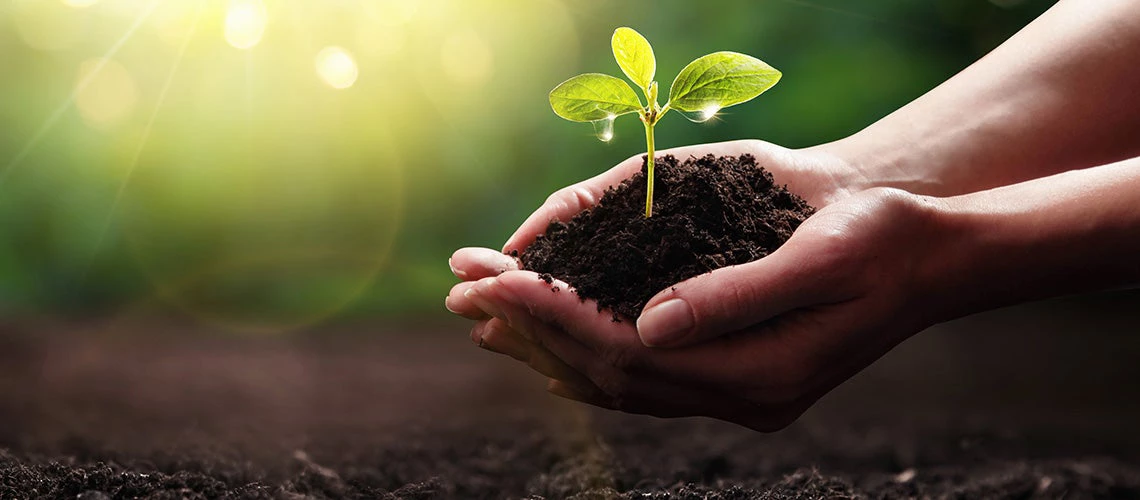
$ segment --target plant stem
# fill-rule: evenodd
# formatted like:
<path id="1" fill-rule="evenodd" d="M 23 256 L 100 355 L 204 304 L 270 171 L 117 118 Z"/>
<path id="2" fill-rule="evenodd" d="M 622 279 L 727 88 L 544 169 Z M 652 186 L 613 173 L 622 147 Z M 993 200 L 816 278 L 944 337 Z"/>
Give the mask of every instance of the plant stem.
<path id="1" fill-rule="evenodd" d="M 654 152 L 654 124 L 645 121 L 647 148 L 648 152 L 647 161 L 647 194 L 645 210 L 645 217 L 648 218 L 652 217 L 653 210 L 654 176 L 655 150 Z"/>

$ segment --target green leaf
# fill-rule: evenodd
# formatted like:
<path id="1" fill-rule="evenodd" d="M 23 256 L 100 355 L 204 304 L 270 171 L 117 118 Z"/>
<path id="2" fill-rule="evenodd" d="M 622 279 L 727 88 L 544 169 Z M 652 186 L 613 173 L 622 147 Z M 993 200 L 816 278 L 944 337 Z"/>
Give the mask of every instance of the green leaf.
<path id="1" fill-rule="evenodd" d="M 641 110 L 642 106 L 634 90 L 624 80 L 608 75 L 596 73 L 589 73 L 576 76 L 560 84 L 550 92 L 549 97 L 552 108 L 557 115 L 567 120 L 581 122 L 606 119 Z"/>
<path id="2" fill-rule="evenodd" d="M 782 75 L 779 71 L 760 60 L 747 55 L 733 52 L 717 52 L 694 60 L 682 70 L 674 81 L 670 90 L 669 106 L 680 111 L 691 112 L 717 110 L 751 100 L 776 84 Z"/>
<path id="3" fill-rule="evenodd" d="M 621 27 L 614 31 L 611 42 L 615 59 L 626 76 L 643 89 L 648 89 L 655 75 L 656 63 L 652 48 L 648 41 L 636 31 L 627 27 Z"/>

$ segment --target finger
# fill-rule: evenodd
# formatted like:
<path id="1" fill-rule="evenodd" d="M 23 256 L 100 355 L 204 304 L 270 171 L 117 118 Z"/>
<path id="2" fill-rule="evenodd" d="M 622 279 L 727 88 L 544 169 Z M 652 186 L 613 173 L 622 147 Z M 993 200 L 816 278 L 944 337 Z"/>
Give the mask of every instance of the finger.
<path id="1" fill-rule="evenodd" d="M 747 418 L 755 418 L 764 413 L 774 413 L 773 409 L 759 407 L 721 393 L 716 387 L 696 387 L 654 376 L 644 371 L 616 366 L 567 335 L 548 325 L 540 325 L 535 331 L 536 335 L 549 350 L 578 372 L 586 375 L 592 383 L 591 387 L 599 392 L 578 391 L 588 394 L 590 400 L 584 402 L 629 413 L 652 415 L 663 418 L 695 416 L 706 416 L 734 421 L 741 421 Z"/>
<path id="2" fill-rule="evenodd" d="M 641 170 L 645 162 L 645 155 L 638 155 L 627 159 L 609 170 L 594 177 L 559 190 L 554 193 L 533 213 L 524 222 L 507 241 L 503 248 L 503 253 L 514 251 L 521 252 L 533 242 L 536 236 L 545 232 L 551 221 L 555 220 L 565 222 L 580 212 L 597 204 L 608 188 L 617 186 Z M 738 154 L 746 148 L 749 141 L 730 141 L 718 143 L 693 145 L 673 148 L 657 152 L 656 156 L 673 155 L 679 159 L 710 154 L 721 156 Z"/>
<path id="3" fill-rule="evenodd" d="M 598 391 L 585 390 L 566 382 L 555 379 L 549 379 L 547 387 L 547 391 L 552 394 L 563 398 L 572 400 L 611 410 L 615 409 L 609 399 Z"/>
<path id="4" fill-rule="evenodd" d="M 466 293 L 467 297 L 490 315 L 506 320 L 510 326 L 532 342 L 536 341 L 533 332 L 541 322 L 579 329 L 592 329 L 598 331 L 597 335 L 620 339 L 640 345 L 634 326 L 627 322 L 618 323 L 613 321 L 613 314 L 607 311 L 599 311 L 595 302 L 581 300 L 566 283 L 556 279 L 549 283 L 540 278 L 538 274 L 530 271 L 509 271 L 495 278 L 480 280 Z M 556 288 L 567 292 L 551 293 Z"/>
<path id="5" fill-rule="evenodd" d="M 740 420 L 748 405 L 720 395 L 708 386 L 693 388 L 658 377 L 650 376 L 639 368 L 645 363 L 638 360 L 648 356 L 677 354 L 669 351 L 660 352 L 642 345 L 632 327 L 626 323 L 614 323 L 610 314 L 598 312 L 595 303 L 584 302 L 569 294 L 560 297 L 550 292 L 550 285 L 539 280 L 536 274 L 526 271 L 507 272 L 492 280 L 484 280 L 476 287 L 478 300 L 487 303 L 497 318 L 506 319 L 512 327 L 550 352 L 576 372 L 584 375 L 608 397 L 608 405 L 632 413 L 650 414 L 665 417 L 704 415 L 725 419 L 731 416 Z M 592 344 L 586 345 L 569 333 L 588 331 Z M 719 361 L 702 357 L 700 361 L 716 365 Z"/>
<path id="6" fill-rule="evenodd" d="M 639 372 L 658 375 L 660 379 L 682 382 L 698 387 L 717 387 L 724 391 L 740 389 L 763 391 L 749 396 L 751 400 L 785 404 L 800 397 L 811 385 L 827 360 L 822 354 L 835 351 L 834 345 L 841 336 L 829 329 L 835 322 L 829 312 L 788 315 L 789 319 L 712 341 L 676 349 L 647 348 L 641 341 L 635 328 L 627 322 L 615 323 L 608 312 L 599 312 L 592 301 L 582 301 L 572 294 L 550 293 L 550 285 L 539 280 L 536 274 L 528 271 L 511 271 L 474 286 L 486 310 L 496 317 L 506 319 L 513 328 L 529 340 L 543 345 L 610 394 L 623 392 L 624 380 L 609 380 L 612 375 Z M 577 354 L 559 338 L 570 338 L 582 345 L 584 354 Z M 616 368 L 618 372 L 605 372 L 595 369 L 597 361 Z"/>
<path id="7" fill-rule="evenodd" d="M 639 156 L 634 156 L 620 163 L 606 172 L 589 179 L 558 190 L 548 197 L 542 205 L 526 219 L 504 245 L 503 253 L 521 252 L 533 242 L 536 236 L 545 232 L 551 221 L 567 221 L 580 212 L 595 205 L 608 188 L 618 186 L 621 182 L 637 173 L 642 167 L 644 160 Z"/>
<path id="8" fill-rule="evenodd" d="M 826 250 L 797 244 L 790 239 L 785 245 L 770 255 L 750 263 L 717 269 L 677 284 L 661 292 L 648 301 L 637 321 L 637 328 L 641 341 L 648 347 L 677 347 L 689 345 L 757 324 L 794 309 L 851 299 L 844 290 L 837 270 Z"/>
<path id="9" fill-rule="evenodd" d="M 478 329 L 472 328 L 472 341 L 481 347 L 509 356 L 518 361 L 526 362 L 530 359 L 532 351 L 535 346 L 510 329 L 505 322 L 497 318 L 492 318 L 480 324 Z"/>
<path id="10" fill-rule="evenodd" d="M 472 341 L 481 348 L 489 351 L 507 355 L 526 364 L 535 371 L 547 377 L 560 379 L 583 386 L 591 385 L 588 379 L 544 348 L 520 339 L 503 321 L 496 318 L 478 322 L 472 329 L 470 334 Z"/>
<path id="11" fill-rule="evenodd" d="M 449 259 L 449 266 L 454 275 L 463 281 L 473 281 L 488 277 L 496 276 L 508 270 L 516 270 L 520 268 L 518 260 L 493 249 L 474 247 L 466 247 L 455 251 Z"/>
<path id="12" fill-rule="evenodd" d="M 465 281 L 453 286 L 445 299 L 445 308 L 450 312 L 468 319 L 477 320 L 484 320 L 490 318 L 488 314 L 479 308 L 463 295 L 475 284 L 473 282 Z"/>

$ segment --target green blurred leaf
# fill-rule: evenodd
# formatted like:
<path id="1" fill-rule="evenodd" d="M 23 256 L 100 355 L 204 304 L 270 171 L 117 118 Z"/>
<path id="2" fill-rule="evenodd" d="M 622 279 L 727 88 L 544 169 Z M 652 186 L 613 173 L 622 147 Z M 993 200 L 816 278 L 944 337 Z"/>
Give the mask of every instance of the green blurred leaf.
<path id="1" fill-rule="evenodd" d="M 643 89 L 648 89 L 655 75 L 656 63 L 652 48 L 648 41 L 636 31 L 627 27 L 619 27 L 614 33 L 611 42 L 614 56 L 618 64 L 627 77 Z"/>
<path id="2" fill-rule="evenodd" d="M 704 111 L 711 107 L 724 108 L 751 100 L 776 84 L 782 75 L 779 71 L 760 60 L 750 56 L 734 52 L 717 52 L 694 60 L 682 70 L 674 81 L 670 90 L 669 106 L 680 111 L 693 112 Z"/>
<path id="3" fill-rule="evenodd" d="M 612 76 L 596 73 L 589 73 L 573 77 L 559 85 L 551 91 L 549 97 L 552 108 L 557 115 L 567 120 L 580 122 L 593 121 L 614 117 L 640 110 L 642 106 L 635 92 L 625 81 Z"/>

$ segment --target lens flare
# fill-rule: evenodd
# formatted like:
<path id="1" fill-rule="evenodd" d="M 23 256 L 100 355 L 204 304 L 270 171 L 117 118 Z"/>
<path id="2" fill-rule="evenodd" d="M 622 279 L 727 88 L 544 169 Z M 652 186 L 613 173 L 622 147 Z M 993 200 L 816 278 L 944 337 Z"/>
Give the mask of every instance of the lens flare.
<path id="1" fill-rule="evenodd" d="M 75 104 L 85 122 L 96 128 L 106 129 L 119 123 L 131 115 L 138 101 L 138 91 L 135 81 L 124 66 L 112 59 L 93 58 L 83 62 L 80 66 L 76 85 Z"/>
<path id="2" fill-rule="evenodd" d="M 232 0 L 229 5 L 225 19 L 225 37 L 228 43 L 238 49 L 249 49 L 257 45 L 261 40 L 265 32 L 267 21 L 267 14 L 264 4 L 259 0 Z"/>
<path id="3" fill-rule="evenodd" d="M 721 107 L 719 104 L 714 103 L 706 106 L 701 110 L 700 115 L 702 121 L 706 121 L 712 118 L 720 111 Z"/>
<path id="4" fill-rule="evenodd" d="M 63 3 L 31 0 L 12 0 L 9 6 L 0 7 L 0 15 L 6 14 L 4 21 L 10 21 L 24 43 L 28 46 L 38 50 L 55 51 L 70 49 L 76 45 L 84 33 L 84 13 L 67 8 Z"/>
<path id="5" fill-rule="evenodd" d="M 345 89 L 352 86 L 358 77 L 359 71 L 356 63 L 352 56 L 343 48 L 333 46 L 325 48 L 319 52 L 316 58 L 316 70 L 320 78 L 330 86 L 336 89 Z"/>

